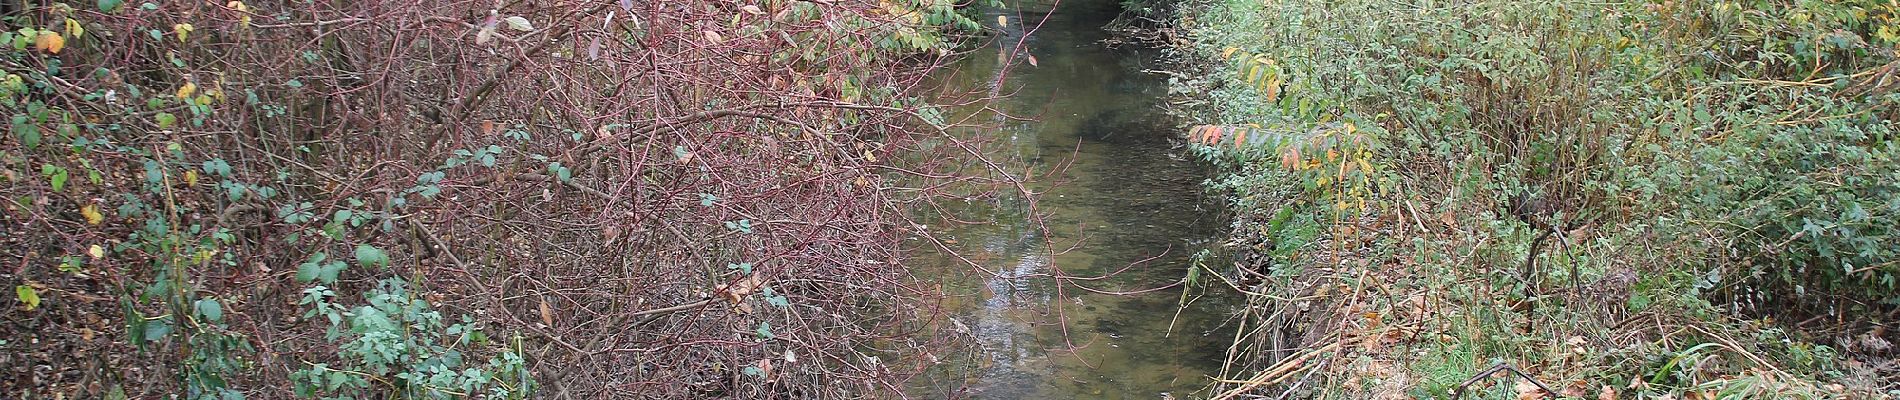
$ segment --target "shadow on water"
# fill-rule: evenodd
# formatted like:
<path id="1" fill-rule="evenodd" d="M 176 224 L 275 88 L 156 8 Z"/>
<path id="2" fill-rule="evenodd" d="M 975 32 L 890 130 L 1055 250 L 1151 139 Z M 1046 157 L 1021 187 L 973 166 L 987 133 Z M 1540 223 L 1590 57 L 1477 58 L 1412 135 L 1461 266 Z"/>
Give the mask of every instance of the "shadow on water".
<path id="1" fill-rule="evenodd" d="M 1052 15 L 993 9 L 986 22 L 1006 12 L 1012 24 L 1048 21 L 1024 40 L 1028 52 L 1040 60 L 1035 67 L 1018 61 L 996 85 L 1001 57 L 995 48 L 974 53 L 947 73 L 949 86 L 978 91 L 993 84 L 999 92 L 1013 94 L 994 106 L 1013 115 L 1035 116 L 1034 122 L 994 118 L 995 125 L 963 134 L 988 135 L 999 143 L 992 157 L 1020 162 L 1040 172 L 1068 164 L 1060 183 L 1036 182 L 1031 188 L 1043 194 L 1039 203 L 1058 248 L 1083 239 L 1081 248 L 1050 257 L 1040 230 L 1027 221 L 1021 200 L 975 205 L 971 213 L 991 224 L 943 227 L 964 253 L 1000 275 L 993 278 L 947 257 L 934 258 L 941 267 L 941 281 L 953 296 L 951 324 L 968 333 L 982 350 L 968 359 L 951 362 L 916 389 L 923 396 L 969 395 L 989 399 L 1130 399 L 1187 398 L 1217 372 L 1229 332 L 1217 331 L 1229 304 L 1204 298 L 1177 315 L 1180 288 L 1130 296 L 1097 295 L 1069 287 L 1059 297 L 1049 278 L 1015 278 L 1050 272 L 1051 262 L 1073 275 L 1092 276 L 1149 260 L 1109 280 L 1083 283 L 1093 288 L 1118 292 L 1170 285 L 1183 277 L 1191 254 L 1221 232 L 1218 206 L 1203 202 L 1200 185 L 1207 172 L 1171 147 L 1174 125 L 1158 107 L 1166 92 L 1164 79 L 1141 71 L 1152 64 L 1156 51 L 1125 46 L 1112 49 L 1100 44 L 1109 34 L 1101 28 L 1118 13 L 1116 1 L 1066 0 Z M 997 42 L 1014 43 L 1023 33 L 1018 29 Z M 1064 319 L 1069 331 L 1066 343 L 1060 326 Z M 1081 347 L 1071 353 L 1067 343 Z"/>

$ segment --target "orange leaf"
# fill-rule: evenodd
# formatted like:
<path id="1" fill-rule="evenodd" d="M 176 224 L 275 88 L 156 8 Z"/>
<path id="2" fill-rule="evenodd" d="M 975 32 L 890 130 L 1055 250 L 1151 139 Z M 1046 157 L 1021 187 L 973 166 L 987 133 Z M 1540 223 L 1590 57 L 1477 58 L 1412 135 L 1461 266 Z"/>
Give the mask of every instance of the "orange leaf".
<path id="1" fill-rule="evenodd" d="M 1287 146 L 1281 155 L 1281 163 L 1283 167 L 1289 171 L 1297 171 L 1300 163 L 1300 153 L 1297 146 Z"/>
<path id="2" fill-rule="evenodd" d="M 544 297 L 539 304 L 538 309 L 539 313 L 544 325 L 551 327 L 554 325 L 553 317 L 551 307 L 548 301 Z"/>
<path id="3" fill-rule="evenodd" d="M 55 32 L 42 31 L 36 40 L 35 43 L 37 49 L 46 51 L 50 53 L 57 54 L 65 47 L 65 39 L 59 34 Z"/>
<path id="4" fill-rule="evenodd" d="M 1234 141 L 1234 146 L 1237 148 L 1244 147 L 1245 143 L 1245 138 L 1247 134 L 1247 130 L 1243 129 L 1236 128 L 1233 133 Z"/>

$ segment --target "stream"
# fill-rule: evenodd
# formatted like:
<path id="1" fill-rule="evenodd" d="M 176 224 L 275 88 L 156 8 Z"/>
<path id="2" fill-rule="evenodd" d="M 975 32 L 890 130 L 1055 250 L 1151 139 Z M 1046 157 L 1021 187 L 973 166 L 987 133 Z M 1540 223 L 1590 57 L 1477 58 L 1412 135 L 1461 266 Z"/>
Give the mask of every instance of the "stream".
<path id="1" fill-rule="evenodd" d="M 1163 77 L 1141 70 L 1153 67 L 1158 51 L 1133 45 L 1106 46 L 1111 34 L 1102 28 L 1120 12 L 1116 0 L 1064 0 L 1053 13 L 1015 9 L 991 10 L 981 22 L 994 25 L 1002 14 L 1013 27 L 988 48 L 977 50 L 943 74 L 950 89 L 1006 94 L 992 107 L 1029 120 L 996 117 L 962 135 L 988 135 L 992 156 L 1014 171 L 1033 170 L 1039 176 L 1029 187 L 1038 193 L 1054 246 L 1061 250 L 1082 239 L 1082 247 L 1050 256 L 1042 230 L 1026 220 L 1027 202 L 1009 197 L 975 206 L 960 218 L 994 223 L 938 227 L 961 253 L 994 274 L 972 271 L 972 266 L 945 255 L 917 257 L 941 265 L 939 281 L 952 296 L 949 307 L 956 330 L 970 336 L 980 351 L 949 364 L 914 391 L 926 398 L 966 396 L 985 399 L 1187 399 L 1217 374 L 1231 331 L 1217 330 L 1229 305 L 1190 290 L 1190 307 L 1181 308 L 1181 287 L 1134 295 L 1104 295 L 1066 286 L 1059 294 L 1048 275 L 1056 267 L 1072 276 L 1093 276 L 1128 268 L 1109 279 L 1074 283 L 1105 291 L 1133 291 L 1170 285 L 1184 277 L 1192 254 L 1220 236 L 1224 226 L 1218 206 L 1203 199 L 1201 185 L 1209 172 L 1171 145 L 1175 123 L 1158 107 L 1168 91 Z M 1020 40 L 1035 66 L 1025 56 L 1009 57 L 1007 51 Z M 1051 179 L 1039 177 L 1058 167 L 1064 171 Z M 1020 25 L 1037 26 L 1025 38 Z"/>

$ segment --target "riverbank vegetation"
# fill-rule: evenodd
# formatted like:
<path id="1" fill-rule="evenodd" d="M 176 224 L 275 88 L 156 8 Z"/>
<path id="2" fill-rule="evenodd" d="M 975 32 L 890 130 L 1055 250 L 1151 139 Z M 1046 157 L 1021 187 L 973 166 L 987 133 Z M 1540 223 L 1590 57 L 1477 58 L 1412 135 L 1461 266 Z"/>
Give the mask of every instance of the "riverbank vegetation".
<path id="1" fill-rule="evenodd" d="M 1900 316 L 1900 163 L 1896 163 L 1900 90 L 1900 5 L 1889 1 L 1420 2 L 1196 0 L 1180 5 L 1171 41 L 1195 67 L 1174 77 L 1179 111 L 1202 124 L 1186 130 L 1195 152 L 1228 172 L 1209 186 L 1228 195 L 1237 214 L 1233 241 L 1188 275 L 1204 285 L 1241 292 L 1251 299 L 1235 322 L 1227 369 L 1210 394 L 1223 398 L 1256 395 L 1332 398 L 1505 398 L 1889 398 L 1900 394 L 1894 325 Z"/>
<path id="2" fill-rule="evenodd" d="M 929 1 L 590 1 L 586 2 L 0 1 L 0 115 L 8 118 L 0 147 L 0 279 L 11 292 L 0 300 L 0 398 L 602 398 L 612 393 L 638 393 L 641 398 L 832 398 L 894 392 L 949 335 L 933 335 L 933 293 L 904 269 L 898 242 L 918 233 L 904 217 L 961 167 L 965 143 L 924 144 L 944 121 L 909 91 L 977 25 L 948 3 Z"/>

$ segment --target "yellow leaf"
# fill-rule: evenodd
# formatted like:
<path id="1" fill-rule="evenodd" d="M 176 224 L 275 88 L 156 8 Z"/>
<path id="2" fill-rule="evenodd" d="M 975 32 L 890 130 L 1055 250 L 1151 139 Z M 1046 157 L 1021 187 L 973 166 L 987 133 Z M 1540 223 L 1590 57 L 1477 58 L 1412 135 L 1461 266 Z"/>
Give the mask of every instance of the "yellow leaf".
<path id="1" fill-rule="evenodd" d="M 196 91 L 196 87 L 194 83 L 188 82 L 176 90 L 176 97 L 183 100 L 188 100 Z"/>
<path id="2" fill-rule="evenodd" d="M 869 150 L 864 150 L 863 153 L 864 156 L 867 161 L 874 163 L 878 162 L 878 158 Z"/>
<path id="3" fill-rule="evenodd" d="M 240 1 L 231 1 L 226 4 L 227 7 L 240 12 L 244 12 L 248 11 L 248 7 L 244 3 Z"/>
<path id="4" fill-rule="evenodd" d="M 41 33 L 37 38 L 35 44 L 37 49 L 49 52 L 57 55 L 65 46 L 65 40 L 62 36 L 55 32 L 41 31 Z"/>
<path id="5" fill-rule="evenodd" d="M 1228 47 L 1222 51 L 1221 55 L 1223 59 L 1227 59 L 1232 58 L 1232 55 L 1236 52 L 1240 50 L 1235 47 Z"/>
<path id="6" fill-rule="evenodd" d="M 66 33 L 74 38 L 82 38 L 85 32 L 85 30 L 81 24 L 76 20 L 68 17 L 65 21 Z"/>
<path id="7" fill-rule="evenodd" d="M 184 176 L 184 181 L 188 187 L 195 186 L 198 179 L 198 174 L 196 170 L 187 170 Z"/>
<path id="8" fill-rule="evenodd" d="M 181 24 L 174 24 L 174 32 L 178 37 L 179 41 L 182 43 L 186 41 L 190 32 L 195 28 L 190 24 Z"/>
<path id="9" fill-rule="evenodd" d="M 104 217 L 100 210 L 98 205 L 94 204 L 90 204 L 82 207 L 81 211 L 82 215 L 90 225 L 98 225 L 102 223 L 104 219 Z"/>
<path id="10" fill-rule="evenodd" d="M 104 250 L 101 245 L 94 244 L 89 247 L 87 251 L 88 255 L 95 259 L 99 259 L 104 257 Z"/>
<path id="11" fill-rule="evenodd" d="M 997 21 L 999 28 L 1006 27 L 1008 26 L 1007 17 L 1008 16 L 1002 15 L 997 16 Z"/>

